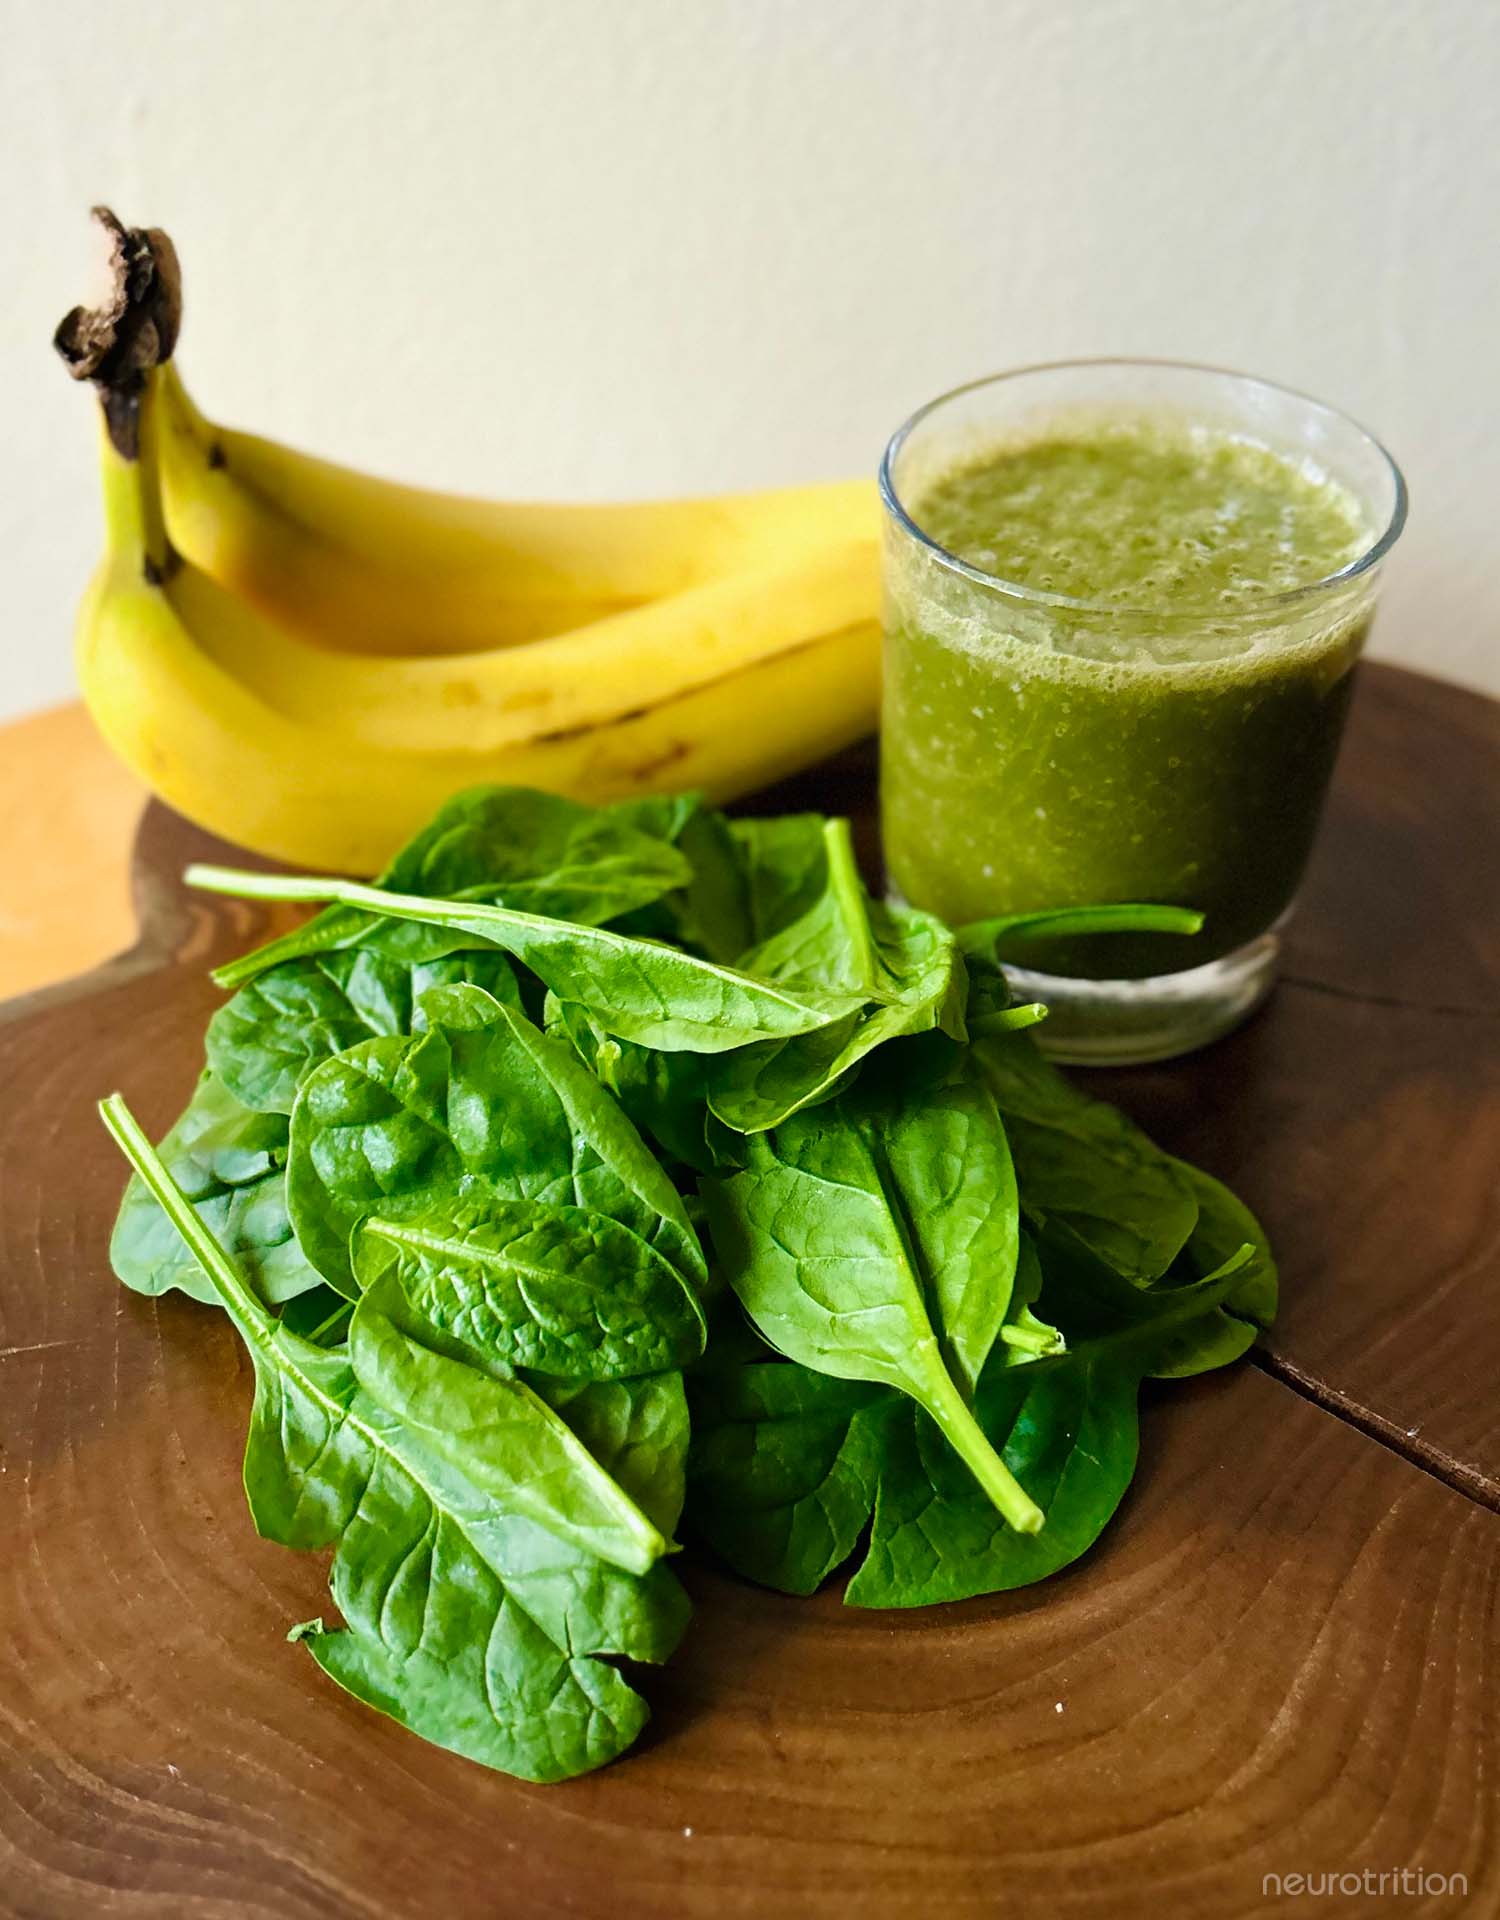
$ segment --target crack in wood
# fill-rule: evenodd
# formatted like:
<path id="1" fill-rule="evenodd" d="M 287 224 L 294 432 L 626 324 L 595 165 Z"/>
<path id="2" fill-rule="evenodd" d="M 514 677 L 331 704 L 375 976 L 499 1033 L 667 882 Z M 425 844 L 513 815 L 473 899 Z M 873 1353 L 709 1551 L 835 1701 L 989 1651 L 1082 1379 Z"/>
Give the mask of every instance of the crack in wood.
<path id="1" fill-rule="evenodd" d="M 1406 1462 L 1487 1510 L 1500 1514 L 1500 1486 L 1480 1469 L 1433 1445 L 1420 1441 L 1420 1429 L 1407 1429 L 1267 1348 L 1256 1346 L 1245 1357 L 1261 1371 L 1328 1414 L 1403 1458 Z"/>
<path id="2" fill-rule="evenodd" d="M 1500 1019 L 1500 1007 L 1478 1007 L 1435 1001 L 1429 998 L 1407 999 L 1400 996 L 1373 993 L 1285 971 L 1279 975 L 1279 984 L 1296 987 L 1356 1004 L 1410 1013 L 1428 1013 L 1448 1017 L 1488 1020 Z"/>

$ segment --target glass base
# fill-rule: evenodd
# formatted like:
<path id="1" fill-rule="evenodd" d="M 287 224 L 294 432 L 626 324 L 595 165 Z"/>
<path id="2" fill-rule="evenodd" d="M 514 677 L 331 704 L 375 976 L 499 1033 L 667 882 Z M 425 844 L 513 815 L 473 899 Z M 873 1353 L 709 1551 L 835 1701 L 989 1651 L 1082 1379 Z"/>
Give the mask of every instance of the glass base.
<path id="1" fill-rule="evenodd" d="M 1005 972 L 1015 1000 L 1039 1000 L 1049 1005 L 1049 1016 L 1031 1031 L 1042 1050 L 1059 1062 L 1097 1066 L 1128 1066 L 1164 1061 L 1206 1046 L 1236 1028 L 1264 1001 L 1274 984 L 1281 944 L 1279 928 L 1272 930 L 1224 957 L 1190 970 L 1142 979 L 1090 980 L 1042 973 L 1005 962 Z"/>

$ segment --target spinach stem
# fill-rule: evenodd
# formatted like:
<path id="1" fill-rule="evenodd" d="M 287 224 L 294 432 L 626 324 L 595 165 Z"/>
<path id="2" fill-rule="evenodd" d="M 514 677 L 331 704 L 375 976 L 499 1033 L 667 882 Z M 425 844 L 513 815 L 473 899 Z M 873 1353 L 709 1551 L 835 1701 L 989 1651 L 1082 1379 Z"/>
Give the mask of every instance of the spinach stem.
<path id="1" fill-rule="evenodd" d="M 1060 1335 L 1054 1330 L 1007 1323 L 1002 1325 L 999 1334 L 1002 1343 L 1017 1350 L 1040 1356 L 1048 1356 L 1065 1351 L 1065 1345 Z"/>
<path id="2" fill-rule="evenodd" d="M 1204 923 L 1204 915 L 1197 910 L 1155 903 L 1121 903 L 1044 909 L 994 917 L 958 928 L 957 937 L 962 951 L 989 956 L 999 954 L 1002 943 L 1020 943 L 1049 937 L 1103 934 L 1115 932 L 1151 932 L 1185 935 L 1197 935 Z"/>
<path id="3" fill-rule="evenodd" d="M 391 900 L 404 903 L 407 897 L 386 893 L 353 880 L 335 876 L 312 876 L 254 872 L 195 862 L 184 871 L 184 883 L 198 889 L 241 897 L 283 901 L 332 902 L 369 908 L 377 913 L 388 912 Z M 445 900 L 421 901 L 421 906 L 435 920 L 442 918 L 444 909 L 455 905 Z"/>
<path id="4" fill-rule="evenodd" d="M 975 1016 L 969 1022 L 970 1036 L 1024 1030 L 1044 1020 L 1049 1012 L 1048 1004 L 1041 1002 L 1027 1002 Z"/>
<path id="5" fill-rule="evenodd" d="M 204 1270 L 228 1313 L 249 1341 L 264 1340 L 270 1335 L 270 1317 L 170 1174 L 117 1091 L 99 1103 L 99 1113 L 109 1133 Z"/>
<path id="6" fill-rule="evenodd" d="M 931 1369 L 931 1379 L 922 1402 L 999 1513 L 1015 1531 L 1028 1534 L 1041 1531 L 1046 1516 L 1013 1476 L 989 1441 L 946 1370 L 938 1361 Z"/>
<path id="7" fill-rule="evenodd" d="M 836 816 L 825 821 L 823 831 L 831 887 L 838 913 L 850 941 L 852 969 L 855 986 L 872 994 L 879 986 L 880 964 L 874 946 L 862 885 L 854 855 L 850 822 Z"/>

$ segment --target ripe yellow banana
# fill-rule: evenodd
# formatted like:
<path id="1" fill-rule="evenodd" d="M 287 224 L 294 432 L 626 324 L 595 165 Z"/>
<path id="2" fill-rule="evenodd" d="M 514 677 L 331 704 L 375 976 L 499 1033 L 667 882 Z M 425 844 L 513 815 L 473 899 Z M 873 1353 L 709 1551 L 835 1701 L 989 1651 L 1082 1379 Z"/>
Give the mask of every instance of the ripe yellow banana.
<path id="1" fill-rule="evenodd" d="M 161 472 L 167 530 L 177 550 L 213 579 L 326 649 L 410 656 L 484 651 L 564 631 L 737 573 L 794 562 L 831 546 L 878 537 L 878 507 L 873 482 L 859 481 L 639 504 L 559 505 L 479 500 L 397 485 L 303 454 L 271 441 L 217 426 L 197 410 L 171 361 L 161 369 Z"/>
<path id="2" fill-rule="evenodd" d="M 502 726 L 475 668 L 495 673 L 520 665 L 530 646 L 452 662 L 400 662 L 323 654 L 292 638 L 171 550 L 155 493 L 152 414 L 143 408 L 138 458 L 125 459 L 105 433 L 102 451 L 109 547 L 79 615 L 76 658 L 84 697 L 109 743 L 170 805 L 211 830 L 265 854 L 312 867 L 372 873 L 454 790 L 487 780 L 532 785 L 596 801 L 693 787 L 724 801 L 813 762 L 869 731 L 874 721 L 878 647 L 869 556 L 856 547 L 839 562 L 813 563 L 799 599 L 785 573 L 736 581 L 743 623 L 735 623 L 728 584 L 719 589 L 724 622 L 708 626 L 681 611 L 696 593 L 648 610 L 672 633 L 696 636 L 695 672 L 654 684 L 635 668 L 641 652 L 620 651 L 603 678 L 558 684 L 587 718 L 559 726 Z M 413 670 L 463 668 L 465 692 L 446 697 L 435 675 L 426 706 L 413 699 Z M 580 659 L 604 667 L 595 632 L 577 634 Z M 567 673 L 568 640 L 552 641 L 554 672 Z M 302 683 L 292 663 L 310 656 L 321 674 Z"/>
<path id="3" fill-rule="evenodd" d="M 874 727 L 878 674 L 875 543 L 862 489 L 826 489 L 814 537 L 806 489 L 735 500 L 623 509 L 486 507 L 398 489 L 206 426 L 169 369 L 180 310 L 175 256 L 165 234 L 125 228 L 105 214 L 115 251 L 116 287 L 108 305 L 68 316 L 56 341 L 72 371 L 101 388 L 108 550 L 80 612 L 76 650 L 83 693 L 106 739 L 165 800 L 192 819 L 259 852 L 321 868 L 373 872 L 457 788 L 486 781 L 532 785 L 596 801 L 692 787 L 724 801 L 820 759 Z M 425 600 L 451 611 L 451 624 L 408 653 L 389 651 Z M 518 642 L 565 605 L 580 622 L 567 631 Z M 353 644 L 350 609 L 380 626 L 377 645 Z M 463 555 L 486 594 L 465 595 Z"/>

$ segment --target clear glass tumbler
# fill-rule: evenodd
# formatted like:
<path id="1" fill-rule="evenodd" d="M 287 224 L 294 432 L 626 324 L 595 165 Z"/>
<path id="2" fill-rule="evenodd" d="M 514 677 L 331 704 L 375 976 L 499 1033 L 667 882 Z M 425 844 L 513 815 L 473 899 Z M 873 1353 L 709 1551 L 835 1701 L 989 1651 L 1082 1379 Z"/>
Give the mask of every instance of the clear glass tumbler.
<path id="1" fill-rule="evenodd" d="M 1122 901 L 1178 903 L 1204 912 L 1199 935 L 1119 934 L 1036 943 L 1013 970 L 1018 990 L 1052 1008 L 1036 1037 L 1060 1059 L 1115 1065 L 1167 1058 L 1205 1044 L 1242 1021 L 1274 984 L 1280 935 L 1310 853 L 1348 707 L 1353 668 L 1371 623 L 1382 564 L 1404 525 L 1407 498 L 1400 470 L 1374 437 L 1331 408 L 1257 378 L 1163 361 L 1089 361 L 1023 369 L 960 388 L 919 410 L 892 437 L 880 470 L 884 505 L 885 665 L 881 782 L 886 864 L 894 893 L 957 924 L 1034 908 Z M 1357 503 L 1367 537 L 1356 556 L 1331 576 L 1292 589 L 1242 597 L 1220 611 L 1096 604 L 1012 583 L 944 549 L 921 526 L 921 495 L 934 478 L 1004 447 L 1066 431 L 1070 438 L 1141 422 L 1233 436 L 1276 451 Z"/>

